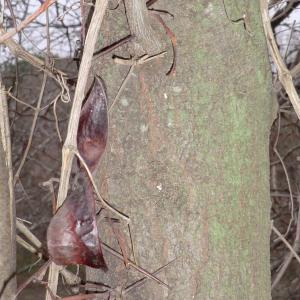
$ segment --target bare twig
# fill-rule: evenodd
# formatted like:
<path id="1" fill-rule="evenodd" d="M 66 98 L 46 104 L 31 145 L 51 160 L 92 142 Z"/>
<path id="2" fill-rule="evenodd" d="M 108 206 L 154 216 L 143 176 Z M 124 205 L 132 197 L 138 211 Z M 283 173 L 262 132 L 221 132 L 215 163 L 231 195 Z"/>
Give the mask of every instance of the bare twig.
<path id="1" fill-rule="evenodd" d="M 294 146 L 287 151 L 282 157 L 282 160 L 285 160 L 291 153 L 300 148 L 300 147 L 299 143 L 298 145 Z M 279 159 L 277 160 L 270 163 L 270 166 L 276 166 L 274 165 L 278 164 L 282 162 Z"/>
<path id="2" fill-rule="evenodd" d="M 51 260 L 49 260 L 45 263 L 32 275 L 23 283 L 19 286 L 16 294 L 14 299 L 17 299 L 17 297 L 31 282 L 36 280 L 40 281 L 44 277 L 47 270 L 50 264 Z"/>
<path id="3" fill-rule="evenodd" d="M 42 85 L 39 97 L 35 111 L 34 117 L 33 119 L 29 137 L 27 145 L 22 157 L 22 159 L 18 168 L 15 174 L 14 179 L 14 185 L 15 185 L 17 180 L 19 179 L 20 173 L 26 160 L 28 153 L 30 149 L 34 133 L 36 126 L 37 121 L 40 110 L 41 105 L 44 94 L 46 84 L 47 80 L 48 77 L 46 73 L 44 73 L 43 78 Z"/>
<path id="4" fill-rule="evenodd" d="M 33 14 L 29 16 L 23 21 L 18 25 L 16 29 L 12 29 L 12 30 L 0 36 L 0 44 L 4 42 L 8 39 L 15 35 L 15 34 L 23 29 L 34 20 L 41 14 L 51 5 L 55 2 L 57 1 L 55 0 L 46 0 Z"/>
<path id="5" fill-rule="evenodd" d="M 296 236 L 294 241 L 293 248 L 289 243 L 275 227 L 272 221 L 272 229 L 285 244 L 290 250 L 289 254 L 286 257 L 282 266 L 280 270 L 273 281 L 272 285 L 272 289 L 274 289 L 276 285 L 280 282 L 281 279 L 288 267 L 294 256 L 296 258 L 299 263 L 300 263 L 300 259 L 297 253 L 298 250 L 299 252 L 300 244 L 300 206 L 298 209 L 297 227 L 296 232 Z M 298 198 L 298 202 L 300 205 L 299 196 Z"/>
<path id="6" fill-rule="evenodd" d="M 131 74 L 133 73 L 134 69 L 135 66 L 144 64 L 145 63 L 149 62 L 154 59 L 160 57 L 164 56 L 167 52 L 162 52 L 152 56 L 146 55 L 144 55 L 138 58 L 126 59 L 121 58 L 117 57 L 114 57 L 114 62 L 118 64 L 125 65 L 130 65 L 130 66 L 129 70 L 124 79 L 117 93 L 117 94 L 109 108 L 108 112 L 111 113 L 112 109 L 119 98 L 124 89 L 127 84 Z"/>
<path id="7" fill-rule="evenodd" d="M 279 112 L 278 119 L 278 129 L 276 139 L 273 148 L 273 150 L 277 156 L 280 161 L 285 174 L 288 186 L 290 196 L 291 210 L 291 216 L 288 227 L 285 234 L 283 235 L 285 236 L 289 233 L 292 223 L 294 219 L 294 202 L 293 198 L 292 189 L 288 172 L 283 159 L 282 158 L 277 148 L 277 146 L 279 138 L 281 126 L 281 116 Z"/>
<path id="8" fill-rule="evenodd" d="M 130 260 L 128 260 L 128 265 L 135 269 L 141 273 L 148 278 L 168 288 L 170 287 L 165 283 L 153 275 Z M 101 241 L 100 241 L 102 246 L 104 250 L 108 252 L 117 258 L 123 261 L 124 260 L 123 255 L 113 249 L 109 246 Z"/>
<path id="9" fill-rule="evenodd" d="M 128 72 L 119 89 L 116 96 L 113 101 L 109 108 L 108 112 L 111 113 L 112 109 L 119 98 L 124 89 L 126 85 L 129 80 L 130 76 L 133 72 L 134 68 L 134 65 L 131 65 Z"/>
<path id="10" fill-rule="evenodd" d="M 40 257 L 42 257 L 41 253 L 34 247 L 18 235 L 17 234 L 16 239 L 17 243 L 30 252 L 34 254 L 36 254 Z"/>
<path id="11" fill-rule="evenodd" d="M 147 277 L 145 277 L 141 279 L 132 284 L 127 287 L 122 291 L 122 295 L 124 295 L 124 296 L 128 293 L 134 289 L 139 287 L 143 285 L 149 278 Z M 162 271 L 172 263 L 176 260 L 176 258 L 174 259 L 165 265 L 159 268 L 151 274 L 154 275 L 155 275 L 161 272 Z"/>
<path id="12" fill-rule="evenodd" d="M 171 67 L 167 73 L 166 75 L 168 76 L 171 75 L 176 75 L 176 71 L 177 55 L 176 47 L 177 43 L 176 37 L 175 35 L 165 23 L 161 16 L 157 14 L 153 14 L 154 16 L 164 28 L 167 35 L 170 38 L 172 46 L 173 52 L 173 61 Z"/>
<path id="13" fill-rule="evenodd" d="M 289 12 L 291 12 L 294 6 L 298 0 L 289 0 L 288 2 L 287 0 L 287 5 L 281 10 L 280 10 L 272 17 L 271 22 L 274 23 L 279 20 L 282 21 L 283 16 L 284 18 L 288 16 Z"/>
<path id="14" fill-rule="evenodd" d="M 285 53 L 283 58 L 285 59 L 283 60 L 286 60 L 288 53 L 292 37 L 294 31 L 295 23 L 296 25 L 296 21 L 295 19 L 291 27 L 290 34 L 288 40 L 288 44 L 287 44 Z"/>
<path id="15" fill-rule="evenodd" d="M 104 48 L 99 51 L 95 52 L 93 56 L 93 60 L 96 60 L 105 55 L 109 53 L 113 50 L 127 43 L 133 39 L 133 36 L 130 35 Z"/>
<path id="16" fill-rule="evenodd" d="M 102 299 L 108 299 L 107 296 L 107 292 L 103 293 L 100 294 L 98 293 L 86 294 L 81 294 L 72 296 L 68 296 L 60 299 L 64 300 L 90 300 L 99 299 L 100 296 L 104 297 L 106 297 Z"/>
<path id="17" fill-rule="evenodd" d="M 9 91 L 7 93 L 8 96 L 17 102 L 23 104 L 23 105 L 28 107 L 35 111 L 36 111 L 36 107 L 33 106 L 21 100 L 16 97 Z"/>
<path id="18" fill-rule="evenodd" d="M 55 123 L 56 129 L 60 143 L 62 143 L 63 142 L 60 131 L 59 127 L 59 123 L 56 110 L 57 101 L 59 100 L 60 96 L 57 96 L 54 101 L 53 108 L 53 112 L 55 120 Z"/>
<path id="19" fill-rule="evenodd" d="M 120 231 L 114 223 L 111 218 L 108 218 L 110 226 L 112 230 L 115 237 L 116 238 L 120 248 L 122 255 L 124 259 L 125 268 L 126 267 L 128 266 L 128 255 L 126 249 L 126 242 L 124 238 L 124 237 Z"/>
<path id="20" fill-rule="evenodd" d="M 37 254 L 39 257 L 48 259 L 48 257 L 46 257 L 39 255 L 42 254 L 36 250 L 41 248 L 42 244 L 38 239 L 21 221 L 17 219 L 17 225 L 20 232 L 25 235 L 28 240 L 34 245 L 34 247 L 32 246 L 24 240 L 19 236 L 17 236 L 17 242 L 23 247 L 29 251 L 34 254 Z M 81 278 L 77 275 L 73 273 L 65 268 L 61 268 L 60 271 L 61 274 L 69 285 L 79 284 L 81 282 Z"/>
<path id="21" fill-rule="evenodd" d="M 44 71 L 51 77 L 60 83 L 63 79 L 66 74 L 56 68 L 47 66 L 41 59 L 33 55 L 27 51 L 18 44 L 11 38 L 10 38 L 4 41 L 4 43 L 14 55 L 26 61 L 27 62 L 40 70 Z M 4 34 L 6 33 L 0 23 L 0 34 Z"/>
<path id="22" fill-rule="evenodd" d="M 129 223 L 130 220 L 129 217 L 122 213 L 117 210 L 111 206 L 108 202 L 104 200 L 99 191 L 96 184 L 94 179 L 87 165 L 84 160 L 81 156 L 77 150 L 76 151 L 74 150 L 75 155 L 78 157 L 81 163 L 84 167 L 87 173 L 92 184 L 96 194 L 104 207 L 111 211 L 119 217 L 126 221 L 125 222 Z"/>
<path id="23" fill-rule="evenodd" d="M 42 244 L 36 236 L 24 225 L 21 221 L 17 219 L 16 225 L 18 230 L 34 245 L 38 249 L 42 247 Z"/>
<path id="24" fill-rule="evenodd" d="M 275 66 L 277 70 L 279 79 L 282 85 L 285 89 L 293 106 L 298 117 L 300 120 L 300 100 L 297 92 L 294 85 L 291 74 L 284 63 L 275 40 L 270 21 L 268 9 L 268 0 L 260 0 L 260 5 L 263 24 L 268 46 Z"/>

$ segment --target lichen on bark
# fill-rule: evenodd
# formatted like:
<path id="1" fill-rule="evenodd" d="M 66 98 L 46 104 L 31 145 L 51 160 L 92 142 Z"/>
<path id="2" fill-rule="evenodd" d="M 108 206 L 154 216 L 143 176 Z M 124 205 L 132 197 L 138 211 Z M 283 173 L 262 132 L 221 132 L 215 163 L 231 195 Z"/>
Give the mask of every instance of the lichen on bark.
<path id="1" fill-rule="evenodd" d="M 110 149 L 107 153 L 106 177 L 107 195 L 110 202 L 131 217 L 131 227 L 137 262 L 148 270 L 153 271 L 176 257 L 175 261 L 158 276 L 171 286 L 171 290 L 164 289 L 149 281 L 142 287 L 132 291 L 125 299 L 270 299 L 269 244 L 269 179 L 268 136 L 272 117 L 271 86 L 268 58 L 260 18 L 258 1 L 243 1 L 239 9 L 247 9 L 252 35 L 247 32 L 242 23 L 233 23 L 227 18 L 222 1 L 181 1 L 172 2 L 161 0 L 157 6 L 173 13 L 176 17 L 169 25 L 176 34 L 178 46 L 177 76 L 165 77 L 168 60 L 160 60 L 137 68 L 110 119 Z M 132 281 L 141 275 L 126 270 L 111 258 L 108 266 L 112 268 L 109 275 L 98 274 L 98 279 L 115 287 Z M 113 78 L 108 68 L 103 68 L 103 78 Z M 236 1 L 225 1 L 229 11 Z M 113 83 L 106 82 L 108 89 L 113 89 Z M 120 73 L 116 72 L 115 82 L 119 80 Z M 115 239 L 109 234 L 102 239 Z"/>

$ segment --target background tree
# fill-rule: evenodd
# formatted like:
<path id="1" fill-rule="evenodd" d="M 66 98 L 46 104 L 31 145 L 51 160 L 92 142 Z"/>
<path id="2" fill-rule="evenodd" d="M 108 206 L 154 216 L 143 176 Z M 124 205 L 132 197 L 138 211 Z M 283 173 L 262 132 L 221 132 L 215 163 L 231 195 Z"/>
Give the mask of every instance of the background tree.
<path id="1" fill-rule="evenodd" d="M 15 208 L 13 188 L 12 175 L 11 146 L 8 117 L 7 101 L 5 91 L 5 90 L 0 77 L 0 114 L 1 118 L 0 125 L 1 136 L 0 151 L 0 168 L 1 172 L 0 179 L 0 216 L 1 220 L 0 237 L 0 262 L 0 272 L 1 292 L 3 299 L 12 299 L 16 291 L 16 281 L 14 277 L 16 266 L 16 243 L 15 220 Z"/>
<path id="2" fill-rule="evenodd" d="M 258 2 L 254 1 L 235 2 L 231 1 L 221 2 L 177 1 L 176 5 L 161 1 L 155 7 L 167 10 L 180 18 L 171 23 L 178 42 L 178 56 L 176 77 L 168 77 L 164 75 L 167 69 L 166 61 L 137 69 L 135 77 L 128 83 L 129 87 L 112 114 L 110 121 L 110 146 L 108 150 L 107 179 L 107 194 L 110 202 L 130 216 L 133 242 L 137 261 L 148 270 L 153 271 L 173 260 L 177 259 L 161 273 L 160 278 L 171 286 L 171 290 L 156 287 L 156 283 L 152 282 L 130 292 L 127 297 L 133 299 L 270 299 L 269 257 L 268 250 L 270 226 L 269 222 L 268 143 L 269 130 L 273 119 L 269 67 Z M 120 266 L 104 280 L 114 286 L 131 282 L 135 275 Z M 103 281 L 102 272 L 91 279 Z M 244 16 L 244 21 L 232 22 Z"/>

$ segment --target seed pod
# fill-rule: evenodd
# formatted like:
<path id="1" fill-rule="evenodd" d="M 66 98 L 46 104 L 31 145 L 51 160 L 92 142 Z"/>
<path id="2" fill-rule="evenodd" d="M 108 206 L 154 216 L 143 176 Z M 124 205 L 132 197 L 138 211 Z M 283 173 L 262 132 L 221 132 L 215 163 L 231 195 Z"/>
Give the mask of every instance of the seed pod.
<path id="1" fill-rule="evenodd" d="M 93 198 L 93 192 L 88 182 L 88 184 L 84 191 L 80 192 L 76 191 L 69 195 L 52 219 L 48 228 L 47 235 L 47 242 L 49 254 L 52 259 L 56 264 L 61 265 L 78 264 L 85 265 L 96 268 L 101 268 L 104 270 L 108 270 L 103 256 L 96 223 L 95 210 L 95 202 Z"/>
<path id="2" fill-rule="evenodd" d="M 88 166 L 91 172 L 93 172 L 97 166 L 106 146 L 107 141 L 108 121 L 107 98 L 104 85 L 102 81 L 99 77 L 96 77 L 81 111 L 77 136 L 77 144 L 78 150 Z"/>

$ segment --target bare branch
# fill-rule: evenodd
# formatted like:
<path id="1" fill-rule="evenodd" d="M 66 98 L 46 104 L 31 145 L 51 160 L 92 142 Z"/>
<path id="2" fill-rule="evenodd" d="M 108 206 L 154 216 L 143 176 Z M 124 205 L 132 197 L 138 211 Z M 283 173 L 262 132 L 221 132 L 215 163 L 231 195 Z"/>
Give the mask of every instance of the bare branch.
<path id="1" fill-rule="evenodd" d="M 51 5 L 55 2 L 57 1 L 55 0 L 46 0 L 33 14 L 29 16 L 22 22 L 18 25 L 16 29 L 11 30 L 11 31 L 6 33 L 1 36 L 0 37 L 0 44 L 5 42 L 5 41 L 13 36 L 24 28 L 34 20 L 41 14 Z"/>

